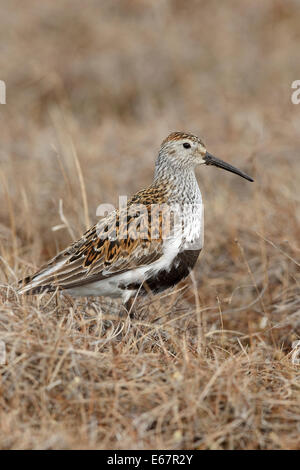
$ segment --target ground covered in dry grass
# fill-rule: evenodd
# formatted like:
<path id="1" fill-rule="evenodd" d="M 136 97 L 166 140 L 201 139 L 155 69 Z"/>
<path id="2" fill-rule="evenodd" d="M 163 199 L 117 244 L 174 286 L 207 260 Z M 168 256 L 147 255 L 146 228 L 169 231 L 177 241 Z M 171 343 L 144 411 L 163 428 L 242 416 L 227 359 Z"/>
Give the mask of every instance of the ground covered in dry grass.
<path id="1" fill-rule="evenodd" d="M 199 1 L 94 1 L 69 3 L 31 0 L 26 5 L 14 0 L 1 10 L 0 47 L 0 77 L 7 85 L 7 105 L 0 105 L 1 140 L 0 145 L 0 260 L 0 338 L 6 349 L 6 362 L 0 366 L 0 448 L 175 449 L 300 449 L 300 358 L 294 343 L 300 340 L 299 240 L 300 236 L 299 187 L 300 106 L 291 104 L 291 82 L 300 78 L 297 57 L 299 53 L 299 8 L 296 1 L 211 2 Z M 120 307 L 106 299 L 75 300 L 53 296 L 17 297 L 15 283 L 81 234 L 87 224 L 96 221 L 96 207 L 102 202 L 117 204 L 119 195 L 129 195 L 151 182 L 156 153 L 163 138 L 173 130 L 191 130 L 202 137 L 210 152 L 246 171 L 256 179 L 254 184 L 213 168 L 199 168 L 198 175 L 205 203 L 206 245 L 192 277 L 171 292 L 135 303 L 133 319 L 120 314 Z"/>

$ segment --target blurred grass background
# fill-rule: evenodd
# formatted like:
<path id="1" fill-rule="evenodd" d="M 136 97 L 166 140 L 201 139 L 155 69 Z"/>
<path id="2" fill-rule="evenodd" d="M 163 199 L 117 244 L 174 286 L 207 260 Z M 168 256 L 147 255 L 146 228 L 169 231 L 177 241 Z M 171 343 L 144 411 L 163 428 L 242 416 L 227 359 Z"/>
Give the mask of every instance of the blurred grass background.
<path id="1" fill-rule="evenodd" d="M 299 365 L 292 362 L 293 343 L 300 339 L 299 301 L 299 181 L 300 107 L 291 103 L 291 83 L 299 78 L 300 5 L 296 0 L 237 1 L 169 0 L 78 1 L 14 1 L 0 3 L 0 79 L 7 83 L 6 105 L 0 105 L 0 232 L 1 278 L 0 335 L 7 348 L 7 364 L 0 366 L 2 379 L 0 391 L 0 447 L 5 448 L 214 448 L 219 449 L 300 448 Z M 44 298 L 17 298 L 15 291 L 16 280 L 28 274 L 81 234 L 88 222 L 96 222 L 96 207 L 102 202 L 118 204 L 118 195 L 129 195 L 151 182 L 156 155 L 162 140 L 173 130 L 190 131 L 202 137 L 210 152 L 254 176 L 254 184 L 213 168 L 200 168 L 197 173 L 205 204 L 205 249 L 185 290 L 150 299 L 136 306 L 136 320 L 121 319 L 97 299 L 87 302 Z M 86 186 L 82 192 L 79 166 Z M 89 213 L 84 210 L 85 196 Z"/>

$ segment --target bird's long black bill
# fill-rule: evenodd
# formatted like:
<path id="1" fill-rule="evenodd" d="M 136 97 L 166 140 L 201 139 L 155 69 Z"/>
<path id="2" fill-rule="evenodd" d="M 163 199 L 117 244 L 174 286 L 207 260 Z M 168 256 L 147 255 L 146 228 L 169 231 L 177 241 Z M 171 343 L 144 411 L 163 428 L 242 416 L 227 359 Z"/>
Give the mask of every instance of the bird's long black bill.
<path id="1" fill-rule="evenodd" d="M 223 169 L 236 174 L 246 179 L 251 182 L 255 181 L 250 177 L 250 176 L 231 165 L 227 163 L 207 152 L 206 153 L 204 159 L 206 164 L 208 165 L 212 165 Z"/>

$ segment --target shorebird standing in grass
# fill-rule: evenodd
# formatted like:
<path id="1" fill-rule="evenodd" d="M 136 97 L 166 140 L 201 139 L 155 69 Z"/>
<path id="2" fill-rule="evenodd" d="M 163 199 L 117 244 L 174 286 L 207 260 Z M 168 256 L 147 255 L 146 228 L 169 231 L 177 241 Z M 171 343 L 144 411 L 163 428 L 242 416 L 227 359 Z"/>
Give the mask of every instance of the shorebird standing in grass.
<path id="1" fill-rule="evenodd" d="M 203 245 L 204 227 L 202 197 L 195 175 L 195 168 L 199 165 L 212 165 L 234 173 L 250 181 L 254 180 L 243 172 L 208 153 L 202 140 L 194 135 L 181 132 L 173 132 L 163 141 L 156 161 L 154 179 L 149 187 L 136 193 L 128 202 L 127 207 L 112 212 L 89 230 L 77 241 L 64 250 L 42 267 L 38 272 L 22 281 L 19 293 L 36 294 L 46 291 L 62 290 L 73 296 L 99 296 L 120 297 L 125 304 L 133 296 L 150 292 L 157 293 L 174 286 L 189 274 L 196 262 Z"/>

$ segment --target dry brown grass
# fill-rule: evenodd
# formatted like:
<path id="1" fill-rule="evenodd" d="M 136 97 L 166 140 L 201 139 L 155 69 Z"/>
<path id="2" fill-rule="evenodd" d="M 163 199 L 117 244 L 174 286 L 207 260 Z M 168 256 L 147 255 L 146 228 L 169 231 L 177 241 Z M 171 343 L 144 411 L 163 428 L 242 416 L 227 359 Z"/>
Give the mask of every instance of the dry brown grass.
<path id="1" fill-rule="evenodd" d="M 299 253 L 299 143 L 300 107 L 290 104 L 291 82 L 299 78 L 299 8 L 296 1 L 209 2 L 201 1 L 89 1 L 55 2 L 30 0 L 25 7 L 20 1 L 7 2 L 1 10 L 0 48 L 0 78 L 7 83 L 7 105 L 0 105 L 1 142 L 0 147 L 1 171 L 0 243 L 1 269 L 0 339 L 6 343 L 7 363 L 1 366 L 0 407 L 0 448 L 197 449 L 295 449 L 300 447 L 300 366 L 292 362 L 292 343 L 300 338 Z M 135 320 L 117 316 L 118 306 L 96 299 L 76 301 L 48 296 L 18 297 L 15 292 L 16 280 L 29 273 L 81 233 L 89 219 L 95 221 L 96 206 L 103 201 L 116 204 L 118 194 L 131 194 L 151 181 L 155 154 L 162 139 L 172 130 L 190 130 L 202 136 L 211 152 L 243 169 L 256 178 L 253 184 L 212 168 L 198 170 L 206 208 L 205 249 L 191 278 L 175 291 L 135 304 Z M 80 189 L 79 164 L 87 192 Z M 59 213 L 59 200 L 63 201 L 63 215 Z"/>

